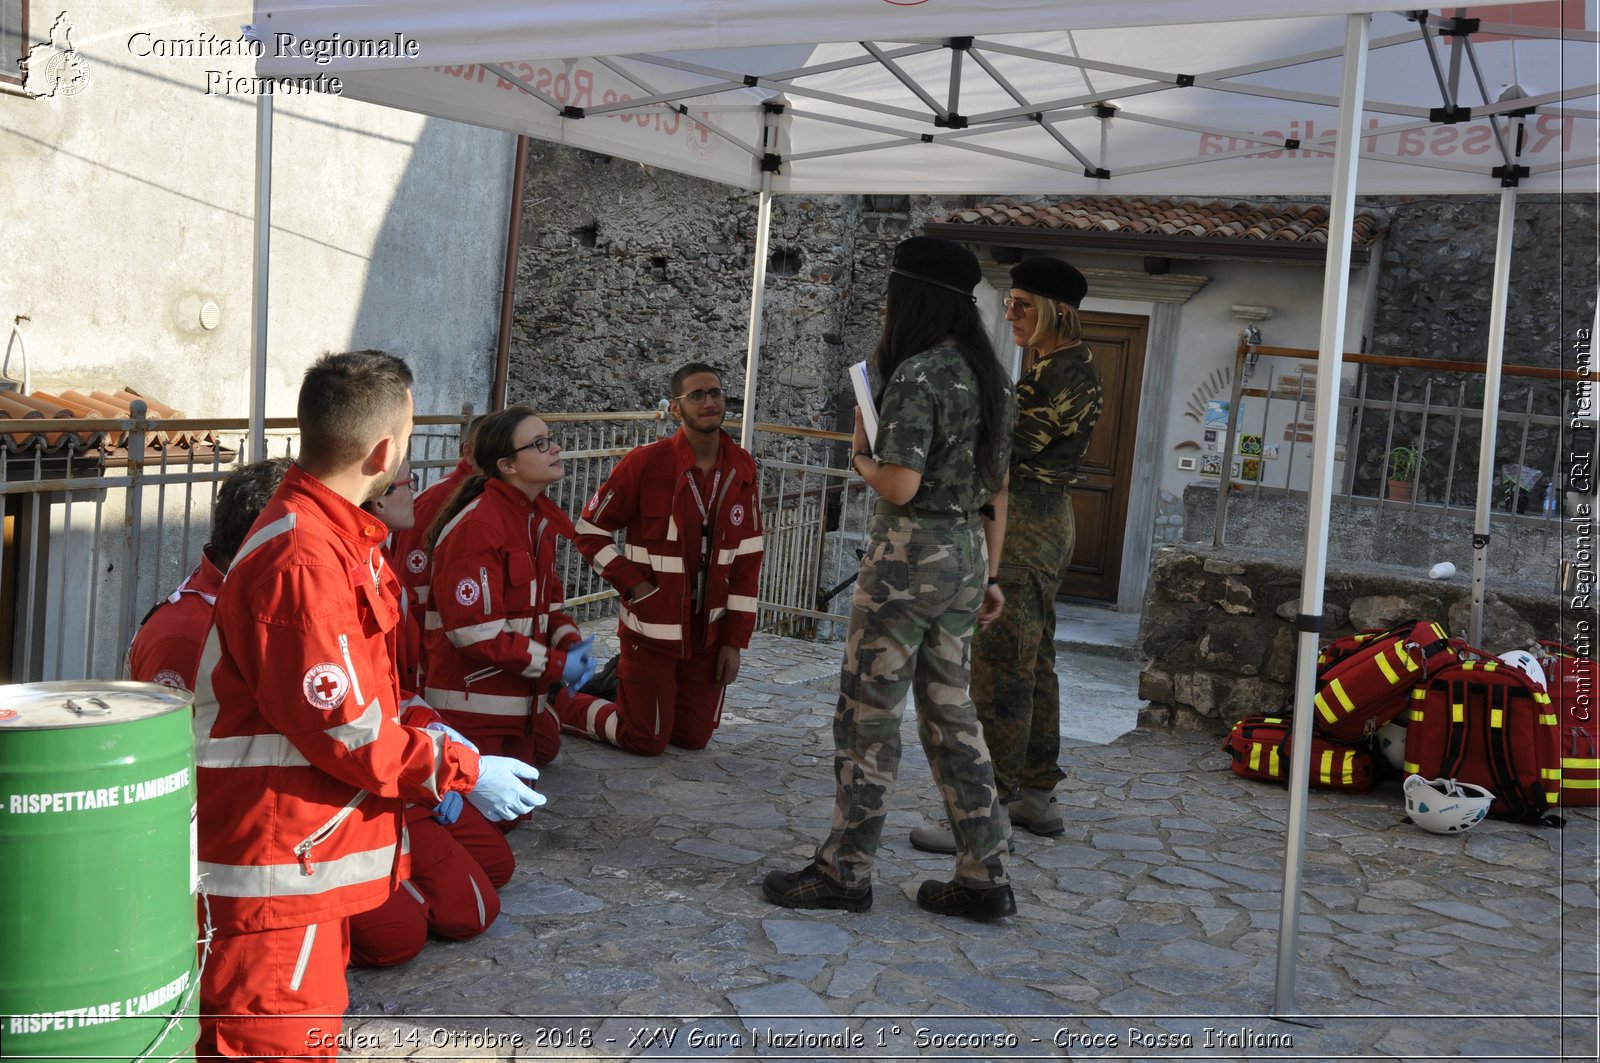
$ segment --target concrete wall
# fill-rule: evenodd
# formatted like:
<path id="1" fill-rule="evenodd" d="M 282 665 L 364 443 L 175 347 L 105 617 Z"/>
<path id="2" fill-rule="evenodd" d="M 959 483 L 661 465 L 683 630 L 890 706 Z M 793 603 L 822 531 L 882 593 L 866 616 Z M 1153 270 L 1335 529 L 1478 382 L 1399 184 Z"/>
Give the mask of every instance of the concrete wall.
<path id="1" fill-rule="evenodd" d="M 0 343 L 21 314 L 34 386 L 133 386 L 195 415 L 242 416 L 247 410 L 250 352 L 256 96 L 207 90 L 209 74 L 251 76 L 253 59 L 222 55 L 141 54 L 198 49 L 236 38 L 250 8 L 207 1 L 198 5 L 145 0 L 74 7 L 71 41 L 90 77 L 77 95 L 32 99 L 13 91 L 0 92 L 0 218 L 7 256 L 0 273 Z M 418 373 L 418 410 L 440 412 L 487 400 L 492 365 L 514 137 L 323 95 L 276 96 L 269 346 L 268 415 L 289 415 L 305 364 L 323 351 L 377 346 L 407 356 Z M 200 306 L 211 299 L 221 312 L 215 330 L 199 325 Z M 56 9 L 35 5 L 35 19 L 53 18 Z M 13 350 L 8 371 L 20 377 L 20 355 Z"/>

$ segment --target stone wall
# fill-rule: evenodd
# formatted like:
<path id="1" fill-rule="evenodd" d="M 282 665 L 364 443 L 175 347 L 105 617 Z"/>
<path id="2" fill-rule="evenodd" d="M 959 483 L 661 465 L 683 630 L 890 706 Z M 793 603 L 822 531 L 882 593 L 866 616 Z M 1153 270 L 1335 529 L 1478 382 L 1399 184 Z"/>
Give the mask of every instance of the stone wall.
<path id="1" fill-rule="evenodd" d="M 1244 714 L 1277 710 L 1292 705 L 1297 642 L 1292 624 L 1300 609 L 1301 565 L 1243 552 L 1215 551 L 1186 544 L 1158 551 L 1144 607 L 1140 642 L 1146 663 L 1140 677 L 1139 697 L 1148 702 L 1139 724 L 1224 732 Z M 1471 585 L 1463 574 L 1444 582 L 1417 577 L 1413 571 L 1371 564 L 1349 569 L 1329 566 L 1324 589 L 1325 640 L 1365 629 L 1384 628 L 1407 618 L 1438 620 L 1451 634 L 1465 636 L 1470 627 Z M 1536 636 L 1582 642 L 1579 623 L 1589 623 L 1587 637 L 1593 639 L 1592 618 L 1563 613 L 1561 601 L 1552 594 L 1531 595 L 1491 593 L 1486 599 L 1483 648 L 1496 653 L 1524 646 Z"/>
<path id="2" fill-rule="evenodd" d="M 511 348 L 510 399 L 553 410 L 634 410 L 654 407 L 666 394 L 667 378 L 679 365 L 695 359 L 719 366 L 735 394 L 742 396 L 757 213 L 755 193 L 578 150 L 536 142 L 530 153 Z M 889 250 L 947 204 L 917 196 L 882 212 L 860 197 L 777 197 L 773 200 L 757 412 L 758 420 L 833 429 L 848 425 L 846 365 L 865 357 L 876 338 Z"/>

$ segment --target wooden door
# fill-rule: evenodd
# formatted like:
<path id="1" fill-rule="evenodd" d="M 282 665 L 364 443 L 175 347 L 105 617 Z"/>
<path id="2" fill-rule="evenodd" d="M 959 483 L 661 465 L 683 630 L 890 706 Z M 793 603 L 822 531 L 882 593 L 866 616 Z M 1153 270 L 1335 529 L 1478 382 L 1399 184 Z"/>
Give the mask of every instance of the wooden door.
<path id="1" fill-rule="evenodd" d="M 1116 603 L 1120 580 L 1148 324 L 1147 317 L 1105 313 L 1083 313 L 1084 334 L 1101 375 L 1105 404 L 1072 490 L 1076 535 L 1073 560 L 1059 591 L 1063 596 Z"/>

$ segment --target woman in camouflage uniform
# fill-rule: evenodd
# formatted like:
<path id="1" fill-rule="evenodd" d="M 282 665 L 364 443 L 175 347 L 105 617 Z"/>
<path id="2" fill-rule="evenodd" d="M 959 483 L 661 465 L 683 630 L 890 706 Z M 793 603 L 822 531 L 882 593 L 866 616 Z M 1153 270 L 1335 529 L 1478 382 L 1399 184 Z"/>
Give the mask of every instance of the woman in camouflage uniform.
<path id="1" fill-rule="evenodd" d="M 982 278 L 976 257 L 951 241 L 916 236 L 895 248 L 882 335 L 870 361 L 881 423 L 871 450 L 857 413 L 853 467 L 879 496 L 854 597 L 834 727 L 836 799 L 830 834 L 804 870 L 770 873 L 762 886 L 767 900 L 786 907 L 867 910 L 872 902 L 870 876 L 901 755 L 900 726 L 908 687 L 916 694 L 919 735 L 954 828 L 957 856 L 953 882 L 924 881 L 916 898 L 919 906 L 938 913 L 990 920 L 1016 912 L 1006 868 L 1006 846 L 988 752 L 967 690 L 969 641 L 975 624 L 993 621 L 1005 602 L 993 573 L 1004 526 L 1003 486 L 1014 401 L 970 293 Z"/>
<path id="2" fill-rule="evenodd" d="M 1064 261 L 1043 257 L 1026 260 L 1012 269 L 1012 289 L 1005 302 L 1015 341 L 1029 355 L 1016 389 L 1018 412 L 1011 442 L 1007 525 L 999 574 L 1007 605 L 1004 616 L 974 638 L 971 692 L 993 760 L 996 783 L 1010 823 L 1042 836 L 1058 836 L 1066 830 L 1053 791 L 1060 779 L 1060 704 L 1055 662 L 1055 599 L 1070 563 L 1076 539 L 1070 489 L 1103 407 L 1102 379 L 1084 342 L 1077 309 L 1088 289 L 1083 274 Z M 913 830 L 912 845 L 933 852 L 955 852 L 955 839 L 945 823 Z"/>

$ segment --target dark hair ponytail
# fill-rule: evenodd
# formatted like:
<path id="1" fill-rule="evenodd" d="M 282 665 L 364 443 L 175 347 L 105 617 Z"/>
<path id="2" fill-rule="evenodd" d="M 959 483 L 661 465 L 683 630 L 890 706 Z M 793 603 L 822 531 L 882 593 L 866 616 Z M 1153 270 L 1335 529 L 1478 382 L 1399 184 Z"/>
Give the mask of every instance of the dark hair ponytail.
<path id="1" fill-rule="evenodd" d="M 886 311 L 882 333 L 869 361 L 877 399 L 881 402 L 884 386 L 897 368 L 906 360 L 947 340 L 960 349 L 979 386 L 979 417 L 976 453 L 980 481 L 992 492 L 1001 489 L 1007 469 L 1001 459 L 1004 441 L 999 427 L 1007 423 L 1007 405 L 1011 400 L 1008 378 L 996 356 L 974 301 L 912 278 L 892 273 L 887 286 Z"/>
<path id="2" fill-rule="evenodd" d="M 463 481 L 431 522 L 423 537 L 425 549 L 431 553 L 444 529 L 464 508 L 483 493 L 490 478 L 501 479 L 497 466 L 501 459 L 515 456 L 515 431 L 524 419 L 539 416 L 530 406 L 516 405 L 482 418 L 472 435 L 473 460 L 478 469 Z"/>

